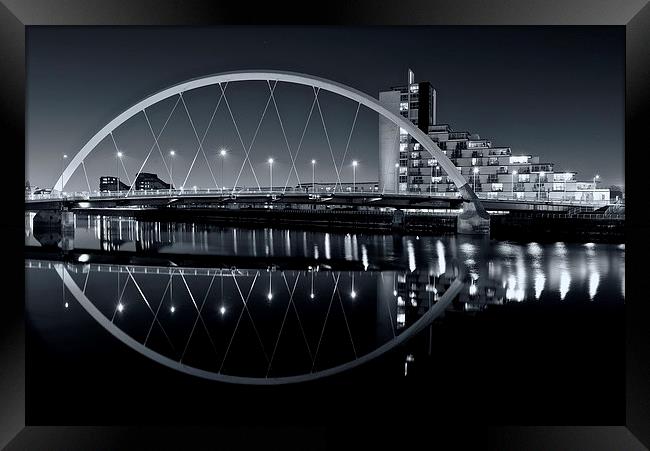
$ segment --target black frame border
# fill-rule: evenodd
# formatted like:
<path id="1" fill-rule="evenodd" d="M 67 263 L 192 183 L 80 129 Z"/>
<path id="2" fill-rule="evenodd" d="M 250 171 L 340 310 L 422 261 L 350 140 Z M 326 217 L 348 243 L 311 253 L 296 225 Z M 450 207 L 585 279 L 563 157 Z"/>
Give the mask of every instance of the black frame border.
<path id="1" fill-rule="evenodd" d="M 646 0 L 607 1 L 571 0 L 556 1 L 532 0 L 507 1 L 435 0 L 406 0 L 381 3 L 371 0 L 351 2 L 328 1 L 315 8 L 313 3 L 293 6 L 268 2 L 259 6 L 246 2 L 226 4 L 204 0 L 143 0 L 124 2 L 115 0 L 0 0 L 0 129 L 4 135 L 5 164 L 25 165 L 18 149 L 25 149 L 25 49 L 26 27 L 34 25 L 250 25 L 325 25 L 329 26 L 364 25 L 625 25 L 626 39 L 625 170 L 627 203 L 633 206 L 626 219 L 626 270 L 631 292 L 626 301 L 626 424 L 610 426 L 540 426 L 488 428 L 459 420 L 458 429 L 439 431 L 427 430 L 424 435 L 428 444 L 448 442 L 458 449 L 471 444 L 490 449 L 641 449 L 650 446 L 650 336 L 646 318 L 649 309 L 644 298 L 644 256 L 650 255 L 650 246 L 646 238 L 650 232 L 650 222 L 644 216 L 644 159 L 641 154 L 650 142 L 645 131 L 650 123 L 650 3 Z M 157 437 L 160 449 L 181 446 L 187 449 L 198 449 L 213 441 L 215 429 L 198 428 L 68 427 L 33 427 L 25 424 L 25 353 L 24 286 L 22 223 L 23 197 L 17 190 L 5 199 L 6 215 L 0 216 L 0 230 L 6 238 L 4 245 L 11 258 L 2 258 L 3 279 L 23 282 L 19 289 L 5 292 L 0 298 L 0 445 L 11 449 L 94 449 L 141 448 L 153 446 L 152 437 Z M 286 447 L 304 447 L 308 442 L 311 448 L 320 449 L 335 443 L 338 432 L 315 428 L 308 433 L 289 427 L 280 431 L 260 428 L 220 431 L 220 445 L 268 444 L 275 439 Z M 5 184 L 13 188 L 22 187 L 24 170 L 4 173 Z M 358 443 L 368 447 L 368 434 L 360 433 L 355 425 Z M 384 447 L 392 441 L 381 440 Z M 395 446 L 408 444 L 400 440 Z"/>

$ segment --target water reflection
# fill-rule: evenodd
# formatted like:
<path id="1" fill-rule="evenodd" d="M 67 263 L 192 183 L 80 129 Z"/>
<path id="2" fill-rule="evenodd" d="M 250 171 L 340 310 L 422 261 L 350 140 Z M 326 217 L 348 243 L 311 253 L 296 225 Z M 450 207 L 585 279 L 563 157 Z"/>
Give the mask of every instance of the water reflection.
<path id="1" fill-rule="evenodd" d="M 25 217 L 28 278 L 46 280 L 40 273 L 56 273 L 60 278 L 61 304 L 66 315 L 85 312 L 131 347 L 168 366 L 204 377 L 246 383 L 293 382 L 345 370 L 377 356 L 423 330 L 446 309 L 470 314 L 512 302 L 624 302 L 624 246 L 602 244 L 536 243 L 499 242 L 483 237 L 453 236 L 411 236 L 325 233 L 271 228 L 249 229 L 200 224 L 149 222 L 117 217 L 75 216 L 73 229 L 56 229 L 56 218 L 46 224 Z M 405 374 L 410 360 L 405 356 Z"/>

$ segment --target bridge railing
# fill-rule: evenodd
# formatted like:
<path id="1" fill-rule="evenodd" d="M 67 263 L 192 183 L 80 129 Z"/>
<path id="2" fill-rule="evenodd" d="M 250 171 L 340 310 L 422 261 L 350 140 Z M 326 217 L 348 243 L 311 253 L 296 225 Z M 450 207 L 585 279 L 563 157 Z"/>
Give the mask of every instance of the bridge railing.
<path id="1" fill-rule="evenodd" d="M 234 189 L 230 188 L 164 189 L 146 190 L 94 191 L 35 193 L 25 193 L 25 201 L 59 200 L 76 201 L 99 199 L 158 197 L 194 197 L 198 196 L 217 197 L 222 196 L 227 197 L 265 194 L 276 198 L 288 194 L 300 194 L 314 198 L 318 198 L 334 196 L 393 196 L 423 198 L 458 199 L 461 194 L 455 191 L 439 192 L 379 192 L 375 190 L 368 190 L 358 189 L 354 191 L 342 190 L 318 191 L 314 192 L 303 188 L 289 187 L 285 189 L 271 189 L 267 187 L 258 188 L 248 187 L 238 187 Z M 500 193 L 495 196 L 480 192 L 476 195 L 482 200 L 502 202 L 515 202 L 519 204 L 533 204 L 581 206 L 590 207 L 615 206 L 625 206 L 620 202 L 612 202 L 608 200 L 564 199 L 533 198 L 523 199 L 509 193 Z"/>

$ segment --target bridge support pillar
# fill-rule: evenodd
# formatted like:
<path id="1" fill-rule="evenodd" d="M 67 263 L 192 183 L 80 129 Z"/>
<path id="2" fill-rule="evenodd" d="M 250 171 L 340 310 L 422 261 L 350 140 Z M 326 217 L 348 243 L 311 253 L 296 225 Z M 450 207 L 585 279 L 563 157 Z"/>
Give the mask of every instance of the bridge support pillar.
<path id="1" fill-rule="evenodd" d="M 459 190 L 464 200 L 462 205 L 463 211 L 457 218 L 457 233 L 462 234 L 472 234 L 489 235 L 490 231 L 490 216 L 484 208 L 475 193 L 469 187 L 467 183 Z"/>
<path id="2" fill-rule="evenodd" d="M 61 247 L 63 251 L 69 251 L 74 249 L 74 213 L 70 211 L 64 210 L 61 213 L 61 228 L 62 236 Z"/>

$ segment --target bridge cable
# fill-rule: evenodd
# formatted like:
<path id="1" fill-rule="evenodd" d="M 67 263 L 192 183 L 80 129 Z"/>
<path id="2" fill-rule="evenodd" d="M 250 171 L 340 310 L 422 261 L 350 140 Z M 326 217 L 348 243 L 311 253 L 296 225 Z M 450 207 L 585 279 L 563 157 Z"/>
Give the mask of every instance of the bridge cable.
<path id="1" fill-rule="evenodd" d="M 309 344 L 299 315 L 297 309 L 295 302 L 292 301 L 291 303 L 294 309 L 294 311 L 299 322 L 299 323 L 308 352 L 313 363 L 313 356 L 311 352 Z M 285 283 L 285 285 L 289 291 L 289 287 L 288 282 L 283 272 L 283 276 Z M 293 292 L 291 295 L 293 299 Z M 312 271 L 312 275 L 313 277 L 313 273 Z M 295 292 L 295 288 L 294 286 L 294 290 Z"/>
<path id="2" fill-rule="evenodd" d="M 347 318 L 340 293 L 337 286 L 336 292 L 337 296 L 338 296 L 343 315 L 346 325 L 355 358 L 355 359 L 358 358 L 356 351 L 356 350 Z M 333 273 L 332 276 L 333 278 Z"/>
<path id="3" fill-rule="evenodd" d="M 134 188 L 138 178 L 148 159 L 155 146 L 155 142 L 151 147 L 146 157 L 137 173 L 133 183 L 125 195 L 126 198 Z M 160 138 L 177 106 L 180 101 L 180 96 L 176 101 L 167 118 L 162 128 L 158 134 L 156 138 Z"/>
<path id="4" fill-rule="evenodd" d="M 357 107 L 355 114 L 353 122 L 348 138 L 346 145 L 345 151 L 339 167 L 339 171 L 341 171 L 345 162 L 351 139 L 356 123 L 359 111 L 361 104 L 359 101 Z M 342 190 L 342 185 L 341 188 Z"/>
<path id="5" fill-rule="evenodd" d="M 90 186 L 89 180 L 87 174 L 84 161 L 82 160 L 81 162 L 83 170 L 88 187 L 89 191 L 89 195 L 91 194 L 92 190 Z"/>
<path id="6" fill-rule="evenodd" d="M 197 317 L 196 317 L 191 331 L 186 342 L 183 352 L 179 361 L 181 364 L 185 355 L 199 319 L 200 318 L 204 326 L 209 339 L 218 358 L 218 353 L 208 329 L 203 320 L 201 313 L 208 297 L 210 291 L 212 287 L 217 274 L 215 273 L 212 277 L 202 302 L 200 309 L 197 308 Z M 183 276 L 183 280 L 185 280 Z"/>
<path id="7" fill-rule="evenodd" d="M 172 176 L 171 171 L 165 159 L 162 151 L 160 147 L 158 139 L 156 137 L 145 109 L 142 110 L 148 125 L 150 131 L 154 139 L 155 146 L 158 148 L 160 155 L 164 165 L 167 172 L 170 177 L 170 182 Z"/>
<path id="8" fill-rule="evenodd" d="M 299 143 L 296 152 L 295 156 L 296 160 L 297 158 L 302 146 L 304 137 L 311 118 L 313 113 L 314 108 L 316 104 L 316 100 L 318 95 L 318 93 L 316 93 L 313 101 L 308 115 L 307 120 L 303 129 Z M 290 178 L 290 172 L 285 183 L 285 187 L 287 186 Z"/>
<path id="9" fill-rule="evenodd" d="M 273 93 L 278 83 L 277 79 L 272 89 L 269 79 L 267 83 L 270 90 L 272 99 L 274 106 L 280 125 L 287 148 L 291 161 L 292 166 L 289 170 L 289 178 L 290 178 L 292 168 L 296 175 L 299 186 L 300 184 L 300 179 L 297 170 L 295 166 L 295 158 L 292 153 L 291 148 L 289 144 L 283 124 L 276 101 L 275 97 Z M 286 182 L 283 189 L 283 193 L 286 192 L 287 184 Z"/>
<path id="10" fill-rule="evenodd" d="M 293 290 L 290 290 L 290 297 L 284 315 L 281 325 L 273 350 L 270 361 L 269 361 L 265 377 L 268 378 L 272 365 L 277 349 L 286 320 L 289 310 L 291 306 L 297 283 L 300 277 L 300 273 L 299 272 L 294 283 Z M 282 272 L 282 276 L 285 277 L 285 284 L 286 282 L 286 278 Z"/>
<path id="11" fill-rule="evenodd" d="M 247 161 L 260 191 L 261 191 L 261 187 L 253 166 L 250 160 L 249 155 L 258 132 L 269 105 L 270 101 L 270 97 L 268 99 L 261 117 L 254 135 L 250 145 L 247 149 L 244 143 L 240 132 L 226 96 L 225 92 L 222 87 L 222 91 L 224 92 L 224 99 L 239 139 L 245 154 L 244 160 L 240 169 L 238 176 L 235 181 L 233 185 L 233 193 L 234 193 L 244 167 Z"/>
<path id="12" fill-rule="evenodd" d="M 127 181 L 129 182 L 129 185 L 131 185 L 130 177 L 129 176 L 123 161 L 120 157 L 120 161 L 122 165 L 122 166 L 127 177 Z M 112 141 L 114 144 L 116 151 L 119 152 L 118 146 L 117 145 L 112 131 L 111 130 L 110 134 Z M 119 180 L 119 175 L 118 178 Z"/>
<path id="13" fill-rule="evenodd" d="M 325 123 L 322 111 L 320 105 L 320 103 L 317 98 L 316 102 L 323 126 L 328 146 L 332 159 L 337 178 L 339 184 L 341 184 L 340 174 L 336 163 L 331 144 Z"/>
<path id="14" fill-rule="evenodd" d="M 311 372 L 313 372 L 315 365 L 316 360 L 318 355 L 325 329 L 333 301 L 341 274 L 340 271 L 335 279 L 335 285 L 331 297 L 326 315 L 321 332 L 319 340 L 317 346 L 312 365 Z M 331 277 L 334 277 L 333 273 Z"/>
<path id="15" fill-rule="evenodd" d="M 269 359 L 260 336 L 251 315 L 247 305 L 257 279 L 259 275 L 259 271 L 257 271 L 248 293 L 245 298 L 237 281 L 233 271 L 230 272 L 243 304 L 243 307 L 228 345 L 218 372 L 221 373 L 233 341 L 238 329 L 242 317 L 245 310 L 250 319 L 266 361 L 268 364 Z"/>
<path id="16" fill-rule="evenodd" d="M 171 277 L 170 279 L 167 283 L 164 291 L 162 295 L 157 309 L 155 315 L 154 320 L 152 321 L 147 334 L 143 343 L 146 347 L 146 344 L 152 331 L 157 318 L 165 297 L 170 288 L 171 282 Z"/>
<path id="17" fill-rule="evenodd" d="M 219 99 L 213 111 L 209 122 L 202 139 L 201 142 L 203 142 L 207 134 L 222 100 L 223 100 L 223 94 L 220 94 Z M 197 148 L 196 152 L 193 159 L 187 174 L 181 186 L 184 187 L 188 179 L 197 157 L 200 150 L 200 148 Z M 226 86 L 227 89 L 227 83 Z M 222 182 L 223 185 L 223 181 Z"/>
<path id="18" fill-rule="evenodd" d="M 127 266 L 125 266 L 125 270 L 126 269 L 131 279 L 135 285 L 142 298 L 157 322 L 168 341 L 170 345 L 175 352 L 174 346 L 164 328 L 158 319 L 155 318 L 155 313 L 151 307 L 147 299 L 133 275 L 129 270 Z"/>
<path id="19" fill-rule="evenodd" d="M 180 95 L 184 108 L 186 112 L 195 136 L 199 146 L 199 149 L 202 153 L 204 157 L 212 178 L 215 185 L 218 189 L 218 185 L 212 169 L 204 149 L 203 146 L 203 142 L 207 134 L 209 127 L 209 125 L 204 134 L 202 139 L 200 140 L 193 121 L 188 108 L 181 93 Z M 184 186 L 186 181 L 189 176 L 189 170 L 185 181 L 183 185 Z"/>

